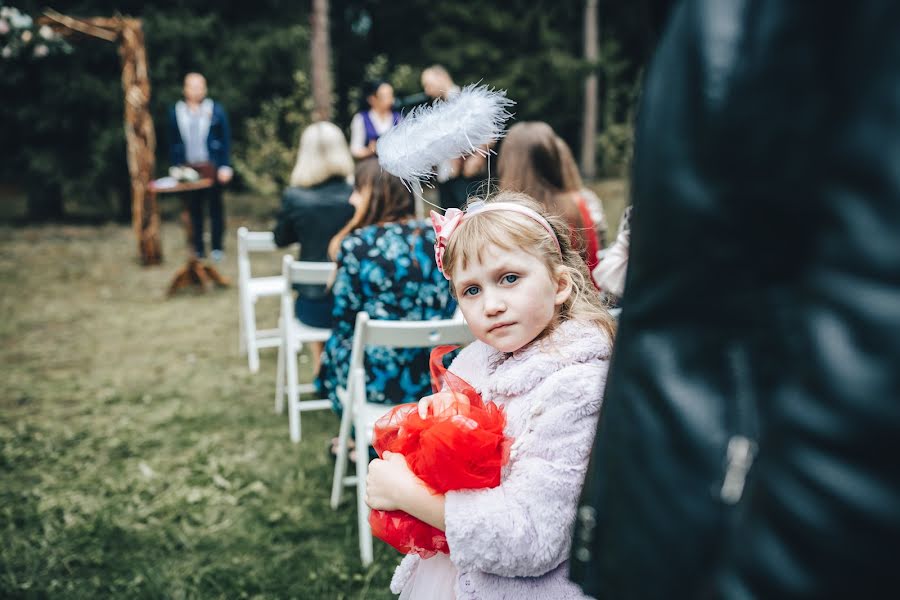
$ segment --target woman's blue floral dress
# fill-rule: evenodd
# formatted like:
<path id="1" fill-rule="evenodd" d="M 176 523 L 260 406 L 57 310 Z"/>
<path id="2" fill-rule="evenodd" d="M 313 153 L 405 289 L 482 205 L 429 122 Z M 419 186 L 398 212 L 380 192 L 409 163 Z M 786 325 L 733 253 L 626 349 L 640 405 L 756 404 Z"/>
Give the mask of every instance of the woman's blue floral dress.
<path id="1" fill-rule="evenodd" d="M 430 225 L 422 221 L 412 221 L 371 226 L 354 231 L 343 240 L 337 260 L 338 270 L 333 288 L 334 298 L 332 334 L 325 346 L 317 386 L 321 394 L 327 393 L 339 413 L 341 408 L 336 393 L 336 387 L 346 388 L 356 315 L 360 311 L 366 311 L 373 319 L 392 320 L 423 320 L 452 318 L 457 303 L 451 298 L 449 284 L 437 268 L 434 256 L 435 235 Z M 394 349 L 371 347 L 366 352 L 367 397 L 369 401 L 390 404 L 413 402 L 430 393 L 429 351 L 422 349 Z"/>

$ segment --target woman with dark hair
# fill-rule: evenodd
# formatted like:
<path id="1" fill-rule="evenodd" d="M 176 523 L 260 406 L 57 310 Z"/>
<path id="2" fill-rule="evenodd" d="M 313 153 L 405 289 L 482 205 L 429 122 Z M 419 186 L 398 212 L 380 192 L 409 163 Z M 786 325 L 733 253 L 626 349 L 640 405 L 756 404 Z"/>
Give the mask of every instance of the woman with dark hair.
<path id="1" fill-rule="evenodd" d="M 363 87 L 364 106 L 351 120 L 350 150 L 355 159 L 364 159 L 375 155 L 375 145 L 378 138 L 398 123 L 401 117 L 400 113 L 393 110 L 394 100 L 394 89 L 388 82 L 381 80 L 367 82 Z"/>
<path id="2" fill-rule="evenodd" d="M 543 122 L 522 122 L 511 127 L 501 146 L 498 163 L 500 189 L 526 193 L 546 207 L 547 211 L 563 218 L 569 226 L 573 248 L 578 250 L 590 270 L 598 264 L 597 254 L 601 247 L 587 203 L 581 194 L 572 190 L 564 165 L 557 136 L 551 127 Z"/>
<path id="3" fill-rule="evenodd" d="M 341 406 L 336 394 L 337 387 L 346 387 L 356 314 L 364 310 L 375 320 L 422 320 L 451 318 L 456 306 L 446 282 L 437 267 L 434 255 L 435 236 L 431 224 L 414 219 L 414 198 L 398 178 L 382 171 L 376 159 L 367 159 L 357 164 L 354 188 L 351 201 L 355 208 L 355 216 L 330 242 L 329 253 L 339 266 L 333 288 L 334 302 L 332 335 L 326 343 L 317 383 L 320 393 L 327 393 L 339 413 Z M 430 392 L 429 351 L 418 349 L 369 348 L 365 356 L 368 401 L 389 404 L 414 402 Z"/>
<path id="4" fill-rule="evenodd" d="M 584 185 L 578 166 L 570 147 L 561 137 L 557 136 L 556 140 L 560 156 L 564 187 L 568 191 L 576 194 L 583 198 L 594 227 L 598 240 L 600 249 L 606 248 L 606 234 L 608 226 L 602 202 L 598 196 L 589 188 Z"/>

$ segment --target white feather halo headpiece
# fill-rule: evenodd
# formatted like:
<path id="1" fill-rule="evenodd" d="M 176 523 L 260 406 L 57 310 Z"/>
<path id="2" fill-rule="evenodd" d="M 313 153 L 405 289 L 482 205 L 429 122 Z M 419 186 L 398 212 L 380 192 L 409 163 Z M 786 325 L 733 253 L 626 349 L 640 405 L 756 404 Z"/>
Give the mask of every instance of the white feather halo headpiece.
<path id="1" fill-rule="evenodd" d="M 414 108 L 402 121 L 379 138 L 376 148 L 379 162 L 383 169 L 404 181 L 408 186 L 419 187 L 421 182 L 435 174 L 435 167 L 446 160 L 476 153 L 488 154 L 481 146 L 494 142 L 502 137 L 504 124 L 513 115 L 506 109 L 516 103 L 507 97 L 504 90 L 494 90 L 480 84 L 470 84 L 446 100 L 436 100 L 433 104 Z"/>

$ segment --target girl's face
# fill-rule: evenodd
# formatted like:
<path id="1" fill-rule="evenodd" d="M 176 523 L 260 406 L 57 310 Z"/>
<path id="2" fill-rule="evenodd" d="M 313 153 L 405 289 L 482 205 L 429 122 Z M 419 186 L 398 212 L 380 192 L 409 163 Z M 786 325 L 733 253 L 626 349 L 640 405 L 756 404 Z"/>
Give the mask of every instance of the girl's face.
<path id="1" fill-rule="evenodd" d="M 513 251 L 490 244 L 482 250 L 481 261 L 476 255 L 463 269 L 461 261 L 456 265 L 452 283 L 460 307 L 469 327 L 476 338 L 502 352 L 515 352 L 537 338 L 549 326 L 558 308 L 571 296 L 572 288 L 570 278 L 551 274 L 544 262 L 530 253 L 521 250 Z"/>

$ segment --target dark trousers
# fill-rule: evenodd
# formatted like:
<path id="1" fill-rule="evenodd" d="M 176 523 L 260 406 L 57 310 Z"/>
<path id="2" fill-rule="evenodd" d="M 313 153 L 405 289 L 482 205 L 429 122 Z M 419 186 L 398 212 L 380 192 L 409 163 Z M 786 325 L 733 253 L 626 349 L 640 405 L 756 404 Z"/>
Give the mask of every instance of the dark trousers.
<path id="1" fill-rule="evenodd" d="M 221 186 L 217 184 L 210 188 L 189 193 L 188 202 L 192 225 L 192 234 L 195 252 L 199 258 L 205 257 L 205 248 L 203 236 L 205 211 L 204 207 L 208 202 L 211 231 L 211 244 L 212 250 L 223 250 L 222 241 L 224 226 L 224 215 Z"/>
<path id="2" fill-rule="evenodd" d="M 212 250 L 223 250 L 222 242 L 224 227 L 224 214 L 222 192 L 222 187 L 216 180 L 216 167 L 211 163 L 197 163 L 189 165 L 203 177 L 212 178 L 215 183 L 211 188 L 196 191 L 188 193 L 188 204 L 191 220 L 194 249 L 198 258 L 205 258 L 205 246 L 203 237 L 205 214 L 205 205 L 209 204 L 209 210 L 211 233 L 211 244 Z"/>

